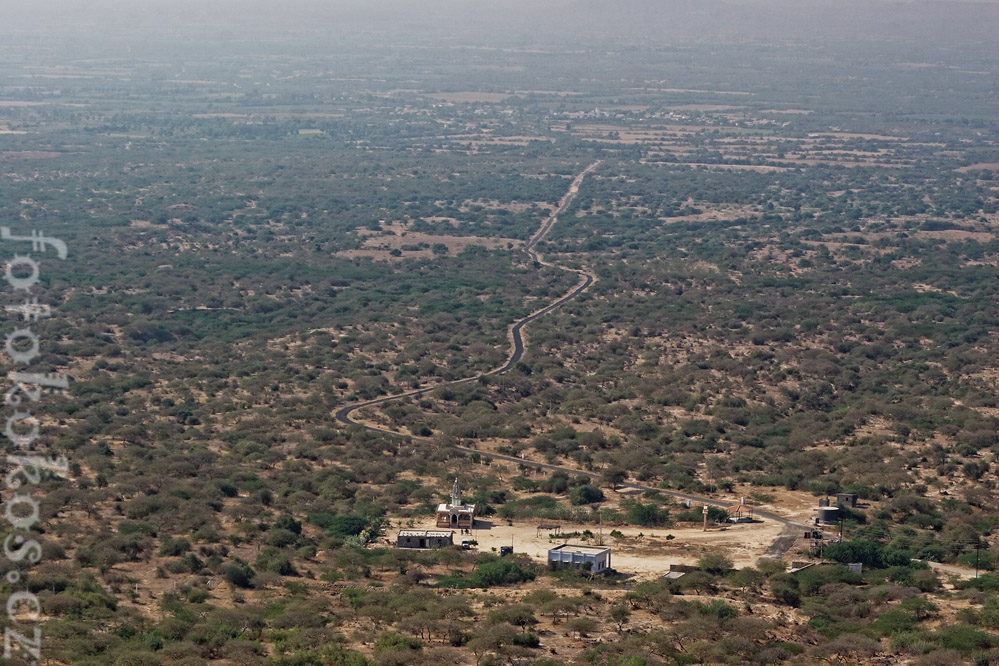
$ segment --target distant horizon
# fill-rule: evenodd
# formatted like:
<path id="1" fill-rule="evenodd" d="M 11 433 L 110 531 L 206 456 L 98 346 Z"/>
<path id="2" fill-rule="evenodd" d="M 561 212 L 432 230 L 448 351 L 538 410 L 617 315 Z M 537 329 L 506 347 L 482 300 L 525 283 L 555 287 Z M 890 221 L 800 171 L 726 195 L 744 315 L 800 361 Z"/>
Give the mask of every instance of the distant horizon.
<path id="1" fill-rule="evenodd" d="M 886 0 L 845 2 L 769 0 L 675 0 L 665 3 L 649 0 L 629 0 L 609 6 L 597 0 L 554 0 L 541 5 L 520 0 L 490 3 L 455 0 L 431 0 L 418 6 L 399 0 L 384 0 L 376 5 L 350 0 L 328 4 L 305 0 L 293 0 L 278 7 L 264 1 L 217 0 L 206 4 L 189 0 L 153 0 L 138 5 L 111 0 L 47 0 L 32 4 L 19 4 L 7 9 L 0 32 L 33 36 L 142 38 L 176 32 L 202 36 L 215 31 L 219 36 L 299 33 L 343 40 L 401 44 L 424 39 L 450 43 L 473 40 L 478 43 L 573 44 L 610 48 L 619 41 L 642 43 L 691 42 L 711 40 L 777 43 L 787 40 L 802 42 L 903 41 L 917 47 L 939 44 L 995 50 L 994 28 L 999 24 L 999 0 Z"/>

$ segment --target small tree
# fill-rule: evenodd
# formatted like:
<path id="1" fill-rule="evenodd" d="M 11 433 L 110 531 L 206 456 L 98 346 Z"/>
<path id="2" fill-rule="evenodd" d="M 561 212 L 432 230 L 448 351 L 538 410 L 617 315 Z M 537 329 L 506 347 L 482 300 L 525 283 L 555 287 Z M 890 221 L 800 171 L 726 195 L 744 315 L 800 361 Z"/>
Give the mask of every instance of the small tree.
<path id="1" fill-rule="evenodd" d="M 734 565 L 731 559 L 724 555 L 719 553 L 709 553 L 698 560 L 698 566 L 703 570 L 714 575 L 724 575 L 733 569 Z"/>
<path id="2" fill-rule="evenodd" d="M 598 627 L 598 623 L 591 618 L 585 617 L 576 617 L 566 622 L 566 629 L 570 632 L 574 632 L 578 634 L 579 638 L 583 638 L 594 632 Z"/>
<path id="3" fill-rule="evenodd" d="M 728 582 L 742 590 L 757 591 L 764 580 L 763 574 L 758 570 L 752 567 L 748 567 L 733 572 L 728 578 Z"/>
<path id="4" fill-rule="evenodd" d="M 603 485 L 608 486 L 614 491 L 616 491 L 617 487 L 627 479 L 627 472 L 622 468 L 616 466 L 612 466 L 604 469 L 600 476 L 600 480 Z"/>
<path id="5" fill-rule="evenodd" d="M 627 605 L 619 603 L 611 607 L 610 612 L 610 617 L 615 624 L 617 625 L 619 634 L 623 632 L 623 627 L 629 620 L 631 612 Z"/>

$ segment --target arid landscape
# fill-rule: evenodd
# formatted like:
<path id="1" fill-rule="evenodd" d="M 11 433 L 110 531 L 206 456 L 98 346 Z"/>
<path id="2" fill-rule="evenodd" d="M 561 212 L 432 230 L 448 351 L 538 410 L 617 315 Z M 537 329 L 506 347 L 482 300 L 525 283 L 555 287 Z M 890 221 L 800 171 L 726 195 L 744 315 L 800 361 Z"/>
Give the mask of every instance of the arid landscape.
<path id="1" fill-rule="evenodd" d="M 898 664 L 920 666 L 999 663 L 999 179 L 994 2 L 829 3 L 504 1 L 487 6 L 444 0 L 288 4 L 164 1 L 133 5 L 47 0 L 10 9 L 0 27 L 0 205 L 7 270 L 7 424 L 3 586 L 4 664 L 64 666 L 529 666 L 685 666 L 691 664 Z"/>

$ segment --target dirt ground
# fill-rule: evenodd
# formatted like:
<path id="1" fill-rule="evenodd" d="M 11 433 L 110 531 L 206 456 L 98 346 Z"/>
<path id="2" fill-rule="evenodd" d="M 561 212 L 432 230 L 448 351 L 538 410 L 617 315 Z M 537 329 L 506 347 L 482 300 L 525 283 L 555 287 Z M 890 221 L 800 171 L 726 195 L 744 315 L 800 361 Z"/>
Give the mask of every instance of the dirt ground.
<path id="1" fill-rule="evenodd" d="M 636 579 L 650 579 L 659 577 L 668 571 L 670 564 L 696 564 L 697 560 L 709 553 L 722 553 L 732 559 L 736 567 L 754 566 L 782 531 L 782 526 L 771 521 L 733 524 L 723 527 L 711 526 L 706 533 L 700 526 L 678 526 L 667 528 L 645 528 L 630 526 L 603 526 L 603 545 L 611 548 L 612 567 L 623 574 L 633 574 Z M 541 519 L 513 521 L 511 526 L 502 519 L 494 516 L 487 519 L 479 519 L 471 535 L 453 534 L 457 545 L 463 538 L 478 541 L 477 550 L 481 552 L 499 551 L 501 546 L 513 546 L 515 552 L 526 554 L 540 563 L 547 562 L 547 550 L 565 542 L 598 545 L 601 528 L 590 524 L 561 523 L 562 533 L 591 531 L 595 536 L 584 541 L 579 537 L 552 537 L 553 530 L 538 530 L 539 524 L 551 525 L 555 522 Z M 405 529 L 437 529 L 431 517 Z M 609 536 L 612 529 L 623 533 L 623 539 Z M 398 530 L 389 530 L 388 537 L 393 544 Z"/>
<path id="2" fill-rule="evenodd" d="M 416 246 L 422 243 L 432 246 L 436 244 L 445 244 L 450 254 L 460 253 L 470 245 L 481 245 L 488 249 L 519 248 L 524 242 L 517 239 L 467 236 L 433 235 L 410 231 L 408 225 L 398 222 L 386 224 L 381 231 L 362 230 L 357 233 L 365 238 L 361 249 L 339 251 L 337 256 L 350 257 L 364 256 L 383 261 L 401 260 L 405 258 L 428 258 L 434 256 L 431 248 L 424 248 L 413 250 L 404 250 L 401 257 L 391 256 L 391 251 L 395 249 L 401 250 L 405 246 Z"/>
<path id="3" fill-rule="evenodd" d="M 496 93 L 472 91 L 465 91 L 462 92 L 434 93 L 427 96 L 443 101 L 454 103 L 478 102 L 495 103 L 502 102 L 511 96 L 506 93 Z"/>

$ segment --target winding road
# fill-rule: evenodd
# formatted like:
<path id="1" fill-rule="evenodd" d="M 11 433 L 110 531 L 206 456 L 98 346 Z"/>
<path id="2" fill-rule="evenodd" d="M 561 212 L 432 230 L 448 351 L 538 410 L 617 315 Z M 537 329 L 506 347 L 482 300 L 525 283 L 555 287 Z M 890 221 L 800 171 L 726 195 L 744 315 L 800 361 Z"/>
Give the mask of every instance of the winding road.
<path id="1" fill-rule="evenodd" d="M 600 164 L 598 160 L 579 173 L 574 179 L 556 209 L 547 217 L 538 230 L 524 246 L 523 250 L 535 263 L 580 275 L 580 282 L 564 295 L 542 308 L 511 324 L 508 330 L 510 353 L 505 363 L 490 371 L 466 378 L 365 401 L 346 405 L 334 412 L 335 418 L 344 425 L 362 427 L 372 432 L 423 441 L 433 441 L 429 438 L 407 435 L 354 420 L 350 415 L 355 411 L 393 401 L 422 395 L 442 386 L 452 386 L 475 381 L 484 376 L 493 376 L 506 372 L 522 358 L 525 348 L 522 334 L 525 326 L 585 292 L 597 279 L 593 273 L 546 262 L 534 249 L 550 230 L 575 198 L 585 177 Z M 600 474 L 575 468 L 543 463 L 459 445 L 451 445 L 454 449 L 467 453 L 474 453 L 486 458 L 513 463 L 521 466 L 595 479 L 599 479 Z M 642 491 L 651 490 L 682 500 L 701 505 L 724 507 L 730 506 L 733 501 L 663 489 L 631 482 L 622 482 L 618 487 Z M 812 526 L 768 511 L 756 510 L 755 515 L 781 524 L 790 530 L 809 530 Z"/>
<path id="2" fill-rule="evenodd" d="M 581 279 L 569 292 L 542 308 L 511 324 L 508 330 L 508 338 L 510 342 L 510 352 L 506 361 L 498 367 L 487 372 L 459 380 L 434 385 L 358 403 L 349 404 L 334 412 L 335 419 L 346 425 L 361 425 L 373 432 L 400 435 L 392 430 L 382 429 L 357 422 L 350 418 L 351 413 L 360 409 L 410 397 L 423 395 L 441 386 L 452 386 L 475 381 L 484 376 L 493 376 L 506 372 L 522 358 L 525 348 L 523 337 L 523 330 L 526 325 L 550 312 L 576 297 L 590 287 L 597 279 L 594 274 L 581 270 L 573 269 L 546 262 L 534 249 L 554 225 L 558 218 L 574 200 L 585 177 L 601 163 L 597 160 L 577 175 L 557 207 L 545 220 L 539 229 L 529 240 L 522 249 L 534 263 L 578 274 Z"/>

